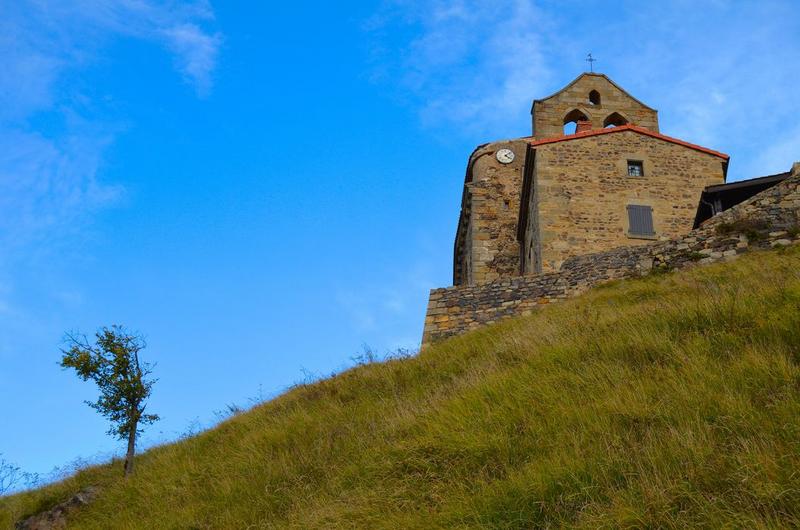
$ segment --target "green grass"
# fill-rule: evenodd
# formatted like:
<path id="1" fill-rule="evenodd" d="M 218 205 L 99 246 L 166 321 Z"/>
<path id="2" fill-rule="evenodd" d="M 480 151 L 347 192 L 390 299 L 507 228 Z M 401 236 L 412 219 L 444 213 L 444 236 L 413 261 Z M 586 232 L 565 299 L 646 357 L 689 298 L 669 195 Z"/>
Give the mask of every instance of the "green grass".
<path id="1" fill-rule="evenodd" d="M 612 284 L 523 318 L 513 319 L 433 346 L 414 358 L 360 366 L 325 381 L 300 387 L 196 437 L 148 451 L 140 457 L 134 478 L 122 481 L 120 464 L 89 468 L 60 483 L 0 500 L 0 523 L 8 528 L 16 518 L 47 508 L 88 484 L 102 484 L 103 496 L 70 520 L 74 528 L 551 528 L 564 526 L 578 528 L 790 528 L 800 524 L 800 248 L 749 254 L 734 262 Z"/>

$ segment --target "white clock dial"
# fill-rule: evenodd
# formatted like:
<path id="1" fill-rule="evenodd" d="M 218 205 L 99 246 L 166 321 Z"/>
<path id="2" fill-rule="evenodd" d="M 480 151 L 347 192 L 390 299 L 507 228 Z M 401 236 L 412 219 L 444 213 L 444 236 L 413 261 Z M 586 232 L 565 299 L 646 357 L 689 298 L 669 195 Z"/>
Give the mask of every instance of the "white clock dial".
<path id="1" fill-rule="evenodd" d="M 514 152 L 509 149 L 505 148 L 497 151 L 496 156 L 497 159 L 500 163 L 507 164 L 511 163 L 515 157 Z"/>

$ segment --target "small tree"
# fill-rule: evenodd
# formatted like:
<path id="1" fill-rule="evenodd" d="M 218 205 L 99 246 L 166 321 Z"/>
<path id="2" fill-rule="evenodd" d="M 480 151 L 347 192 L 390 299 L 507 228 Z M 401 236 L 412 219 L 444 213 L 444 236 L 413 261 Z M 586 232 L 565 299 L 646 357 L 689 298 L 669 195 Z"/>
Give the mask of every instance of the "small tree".
<path id="1" fill-rule="evenodd" d="M 138 353 L 147 346 L 142 336 L 128 332 L 121 326 L 115 325 L 110 328 L 104 327 L 95 334 L 95 345 L 90 344 L 86 336 L 81 334 L 67 334 L 65 338 L 66 348 L 62 350 L 63 356 L 60 364 L 64 368 L 74 368 L 81 380 L 94 380 L 101 394 L 95 402 L 85 402 L 110 420 L 111 424 L 108 434 L 117 436 L 121 440 L 127 439 L 127 450 L 124 471 L 126 477 L 133 471 L 136 437 L 142 431 L 140 426 L 153 423 L 160 418 L 154 414 L 145 414 L 146 401 L 156 380 L 146 378 L 152 372 L 151 365 L 140 361 Z"/>
<path id="2" fill-rule="evenodd" d="M 22 473 L 20 468 L 2 458 L 2 454 L 0 454 L 0 496 L 10 492 L 15 488 L 22 478 Z"/>

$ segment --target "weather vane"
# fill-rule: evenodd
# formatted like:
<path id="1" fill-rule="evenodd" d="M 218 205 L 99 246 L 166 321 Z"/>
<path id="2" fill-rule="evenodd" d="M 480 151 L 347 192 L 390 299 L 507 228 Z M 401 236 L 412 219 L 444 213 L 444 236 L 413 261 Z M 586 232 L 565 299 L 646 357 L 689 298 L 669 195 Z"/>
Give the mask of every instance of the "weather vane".
<path id="1" fill-rule="evenodd" d="M 594 73 L 593 72 L 593 62 L 597 61 L 597 59 L 593 58 L 591 53 L 588 53 L 586 61 L 589 63 L 590 67 L 590 72 Z"/>

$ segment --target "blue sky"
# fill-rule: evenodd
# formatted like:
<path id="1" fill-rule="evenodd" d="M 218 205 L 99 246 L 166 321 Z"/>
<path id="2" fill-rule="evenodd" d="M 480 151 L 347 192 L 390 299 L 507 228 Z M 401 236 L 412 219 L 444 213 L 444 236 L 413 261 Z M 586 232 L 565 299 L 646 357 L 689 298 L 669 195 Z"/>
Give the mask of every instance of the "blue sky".
<path id="1" fill-rule="evenodd" d="M 262 393 L 271 396 L 309 374 L 329 374 L 346 366 L 365 342 L 379 351 L 418 345 L 428 289 L 450 284 L 452 244 L 467 156 L 478 143 L 530 134 L 530 100 L 550 94 L 584 71 L 587 51 L 599 59 L 595 66 L 659 112 L 662 132 L 731 154 L 730 180 L 784 171 L 800 156 L 800 121 L 791 112 L 798 98 L 797 60 L 800 55 L 800 5 L 794 2 L 632 2 L 507 0 L 314 2 L 306 4 L 227 1 L 185 3 L 150 0 L 0 0 L 0 271 L 0 454 L 31 472 L 45 472 L 79 457 L 94 458 L 120 450 L 120 444 L 105 435 L 105 422 L 81 402 L 94 397 L 95 389 L 56 366 L 63 332 L 121 323 L 145 333 L 158 378 L 150 408 L 164 419 L 146 432 L 146 443 L 173 439 L 193 424 L 210 425 L 215 411 Z"/>

